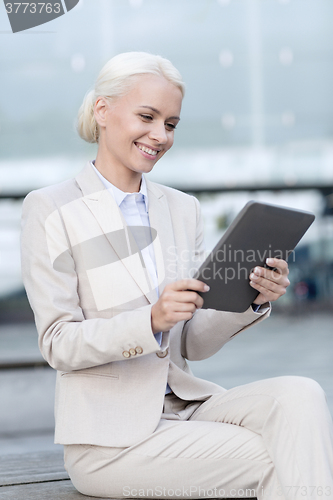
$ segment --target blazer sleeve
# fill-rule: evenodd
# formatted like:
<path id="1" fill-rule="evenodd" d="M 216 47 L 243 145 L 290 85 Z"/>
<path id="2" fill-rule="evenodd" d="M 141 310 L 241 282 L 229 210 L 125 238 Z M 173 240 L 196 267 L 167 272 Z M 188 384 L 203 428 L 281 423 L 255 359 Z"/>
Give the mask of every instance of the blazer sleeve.
<path id="1" fill-rule="evenodd" d="M 270 304 L 265 304 L 255 313 L 250 306 L 247 311 L 240 313 L 236 313 L 223 311 L 219 311 L 212 309 L 200 309 L 195 312 L 191 320 L 185 321 L 182 334 L 182 355 L 188 360 L 193 361 L 205 359 L 211 356 L 220 350 L 224 344 L 237 334 L 256 324 L 269 316 L 271 309 Z M 203 222 L 200 207 L 198 200 L 194 197 L 196 208 L 196 215 L 197 225 L 195 247 L 195 252 L 196 262 L 201 262 L 205 259 L 204 233 Z"/>
<path id="2" fill-rule="evenodd" d="M 21 250 L 22 275 L 28 298 L 34 313 L 39 339 L 39 347 L 43 356 L 52 367 L 61 371 L 69 371 L 88 368 L 119 360 L 127 360 L 122 353 L 132 348 L 140 347 L 137 357 L 159 351 L 160 347 L 153 334 L 151 327 L 151 304 L 127 312 L 123 312 L 109 319 L 101 318 L 86 319 L 80 306 L 80 298 L 78 292 L 78 280 L 71 248 L 64 224 L 60 225 L 52 236 L 63 244 L 63 256 L 66 272 L 61 272 L 53 267 L 49 253 L 45 226 L 47 217 L 57 209 L 61 220 L 61 215 L 52 196 L 42 189 L 30 193 L 24 200 L 22 215 Z"/>

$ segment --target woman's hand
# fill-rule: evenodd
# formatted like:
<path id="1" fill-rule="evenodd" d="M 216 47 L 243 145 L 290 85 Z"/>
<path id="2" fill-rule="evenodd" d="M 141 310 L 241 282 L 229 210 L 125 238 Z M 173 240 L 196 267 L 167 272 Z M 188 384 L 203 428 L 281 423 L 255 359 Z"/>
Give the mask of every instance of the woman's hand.
<path id="1" fill-rule="evenodd" d="M 261 267 L 256 267 L 250 277 L 250 285 L 260 292 L 254 302 L 254 304 L 260 305 L 269 302 L 276 301 L 281 296 L 285 294 L 290 282 L 288 278 L 289 271 L 287 262 L 285 260 L 274 258 L 268 258 L 266 261 L 267 265 L 276 269 L 275 271 Z"/>
<path id="2" fill-rule="evenodd" d="M 156 303 L 152 306 L 151 313 L 151 318 L 152 330 L 154 334 L 163 331 L 168 331 L 179 321 L 191 319 L 196 309 L 201 308 L 203 304 L 203 298 L 195 291 L 205 292 L 210 288 L 201 281 L 194 279 L 182 279 L 170 284 L 166 285 L 161 295 Z"/>

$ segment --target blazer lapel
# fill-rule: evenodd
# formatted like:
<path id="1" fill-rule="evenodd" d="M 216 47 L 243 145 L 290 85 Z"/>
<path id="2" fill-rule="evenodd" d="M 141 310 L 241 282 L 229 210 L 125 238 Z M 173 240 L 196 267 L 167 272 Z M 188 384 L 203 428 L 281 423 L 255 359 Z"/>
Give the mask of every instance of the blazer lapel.
<path id="1" fill-rule="evenodd" d="M 151 285 L 151 280 L 148 273 L 141 253 L 130 230 L 122 213 L 112 195 L 108 191 L 98 177 L 88 162 L 85 168 L 77 175 L 76 180 L 84 195 L 82 199 L 96 219 L 106 237 L 116 253 L 119 259 L 126 268 L 149 302 L 156 302 L 157 298 L 157 294 Z M 140 261 L 139 266 L 137 259 L 125 258 L 138 253 Z"/>
<path id="2" fill-rule="evenodd" d="M 147 186 L 149 203 L 149 215 L 150 225 L 152 229 L 156 230 L 157 235 L 153 242 L 157 271 L 160 295 L 167 284 L 175 281 L 178 275 L 177 270 L 177 251 L 175 243 L 174 234 L 170 212 L 168 202 L 166 197 L 160 188 L 154 183 L 148 180 L 145 176 Z"/>

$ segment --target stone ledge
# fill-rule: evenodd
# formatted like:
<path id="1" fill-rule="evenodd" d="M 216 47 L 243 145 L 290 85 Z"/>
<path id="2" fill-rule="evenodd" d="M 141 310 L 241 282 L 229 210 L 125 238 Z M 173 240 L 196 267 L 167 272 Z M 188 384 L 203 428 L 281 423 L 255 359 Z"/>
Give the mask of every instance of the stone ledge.
<path id="1" fill-rule="evenodd" d="M 15 455 L 7 455 L 0 457 L 0 500 L 98 500 L 105 500 L 105 499 L 83 495 L 76 490 L 69 478 L 63 464 L 63 455 L 62 451 L 57 450 L 50 452 L 38 452 Z M 247 499 L 234 499 L 224 499 L 227 500 L 249 500 Z"/>

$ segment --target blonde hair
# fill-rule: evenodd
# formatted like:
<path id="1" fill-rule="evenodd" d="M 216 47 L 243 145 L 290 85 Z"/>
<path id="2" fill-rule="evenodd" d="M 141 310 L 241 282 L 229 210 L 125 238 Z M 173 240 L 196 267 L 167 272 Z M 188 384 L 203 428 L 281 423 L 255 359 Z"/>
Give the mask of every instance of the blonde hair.
<path id="1" fill-rule="evenodd" d="M 169 60 L 157 55 L 150 54 L 145 52 L 126 52 L 118 55 L 109 60 L 102 69 L 95 83 L 95 87 L 86 94 L 79 110 L 77 124 L 77 130 L 81 138 L 90 143 L 98 143 L 99 139 L 99 128 L 94 116 L 94 107 L 98 97 L 104 97 L 111 101 L 126 94 L 131 88 L 139 75 L 148 74 L 152 74 L 162 76 L 181 90 L 182 96 L 185 94 L 185 85 L 179 72 L 172 64 Z"/>

